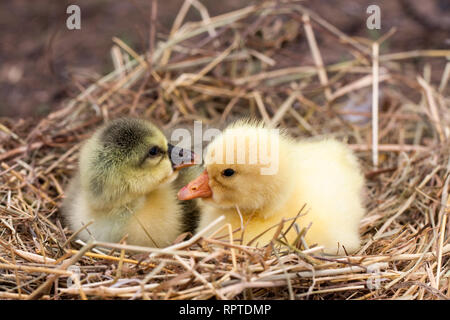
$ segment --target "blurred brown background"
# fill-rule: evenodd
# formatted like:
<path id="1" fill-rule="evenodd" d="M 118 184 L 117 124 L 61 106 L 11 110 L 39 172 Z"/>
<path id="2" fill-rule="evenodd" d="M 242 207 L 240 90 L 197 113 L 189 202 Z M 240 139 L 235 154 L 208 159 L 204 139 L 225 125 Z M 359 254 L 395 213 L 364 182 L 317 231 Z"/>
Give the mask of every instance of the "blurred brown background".
<path id="1" fill-rule="evenodd" d="M 84 86 L 87 80 L 92 82 L 112 70 L 110 50 L 113 44 L 112 37 L 119 37 L 140 54 L 148 48 L 151 0 L 82 0 L 78 1 L 46 0 L 2 0 L 0 4 L 0 116 L 17 117 L 40 117 L 56 109 L 67 99 L 75 96 Z M 301 3 L 315 11 L 328 21 L 349 35 L 374 39 L 388 31 L 393 27 L 397 27 L 397 32 L 388 42 L 384 50 L 391 52 L 421 49 L 448 49 L 450 45 L 450 0 L 387 0 L 383 1 L 315 0 Z M 183 0 L 158 1 L 157 20 L 157 38 L 167 34 Z M 212 16 L 246 6 L 255 1 L 243 0 L 201 0 Z M 78 4 L 81 9 L 81 30 L 70 31 L 66 27 L 66 7 L 71 4 Z M 371 31 L 366 28 L 367 8 L 371 4 L 378 4 L 381 9 L 381 31 Z M 325 58 L 333 55 L 332 47 L 326 46 L 320 49 Z M 197 11 L 191 9 L 187 19 L 198 20 L 200 17 Z"/>

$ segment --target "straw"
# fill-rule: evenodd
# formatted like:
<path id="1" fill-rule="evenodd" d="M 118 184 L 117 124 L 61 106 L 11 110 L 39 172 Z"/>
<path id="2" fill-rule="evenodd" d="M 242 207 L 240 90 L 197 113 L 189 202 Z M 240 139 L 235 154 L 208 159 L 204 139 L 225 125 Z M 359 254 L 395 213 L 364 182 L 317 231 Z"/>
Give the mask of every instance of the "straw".
<path id="1" fill-rule="evenodd" d="M 0 299 L 212 299 L 450 299 L 449 186 L 450 159 L 449 74 L 448 50 L 420 49 L 404 52 L 380 52 L 379 44 L 396 31 L 392 30 L 375 42 L 348 36 L 298 1 L 265 1 L 217 16 L 211 15 L 200 1 L 184 1 L 168 35 L 157 32 L 157 4 L 152 1 L 149 52 L 137 52 L 118 38 L 114 38 L 114 71 L 80 88 L 80 94 L 43 119 L 1 119 L 0 130 Z M 168 132 L 175 127 L 191 127 L 194 120 L 201 120 L 210 127 L 222 128 L 230 121 L 242 117 L 262 119 L 267 125 L 280 127 L 297 139 L 333 137 L 347 143 L 358 157 L 365 177 L 365 205 L 367 212 L 360 224 L 361 249 L 353 255 L 333 256 L 323 254 L 322 247 L 304 243 L 309 227 L 283 221 L 300 232 L 296 242 L 288 244 L 280 228 L 282 220 L 269 231 L 279 231 L 269 246 L 257 248 L 258 238 L 250 245 L 242 242 L 231 227 L 220 218 L 189 239 L 164 248 L 152 248 L 120 243 L 95 242 L 86 244 L 77 239 L 77 230 L 69 230 L 62 219 L 60 208 L 69 181 L 76 172 L 81 143 L 105 120 L 131 115 L 148 119 Z M 184 22 L 190 7 L 200 13 L 200 21 Z M 428 66 L 424 76 L 415 71 L 417 62 Z M 292 35 L 290 24 L 299 26 Z M 335 57 L 346 57 L 337 63 Z"/>

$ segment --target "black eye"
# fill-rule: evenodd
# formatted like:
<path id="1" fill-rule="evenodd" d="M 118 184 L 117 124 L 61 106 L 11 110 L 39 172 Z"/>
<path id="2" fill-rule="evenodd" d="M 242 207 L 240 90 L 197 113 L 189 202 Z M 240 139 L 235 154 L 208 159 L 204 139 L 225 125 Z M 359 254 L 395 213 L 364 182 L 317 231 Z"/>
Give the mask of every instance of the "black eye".
<path id="1" fill-rule="evenodd" d="M 161 152 L 160 148 L 156 146 L 152 147 L 149 151 L 148 154 L 150 157 L 154 157 L 160 154 Z"/>
<path id="2" fill-rule="evenodd" d="M 223 176 L 228 177 L 232 176 L 235 172 L 233 169 L 229 168 L 224 170 L 223 169 L 222 174 Z"/>

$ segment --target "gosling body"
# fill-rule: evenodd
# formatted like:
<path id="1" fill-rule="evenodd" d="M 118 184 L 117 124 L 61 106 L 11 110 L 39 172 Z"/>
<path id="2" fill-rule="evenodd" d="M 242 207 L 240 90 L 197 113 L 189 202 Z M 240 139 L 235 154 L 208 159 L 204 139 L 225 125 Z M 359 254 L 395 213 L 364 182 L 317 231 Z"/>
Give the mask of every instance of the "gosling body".
<path id="1" fill-rule="evenodd" d="M 237 232 L 235 239 L 243 238 L 244 244 L 265 245 L 271 241 L 281 220 L 285 219 L 283 232 L 286 231 L 292 220 L 297 217 L 296 222 L 299 227 L 307 229 L 305 240 L 309 246 L 316 244 L 323 246 L 325 253 L 334 254 L 351 253 L 360 248 L 359 223 L 365 212 L 362 202 L 362 192 L 364 181 L 357 159 L 346 145 L 333 139 L 296 141 L 284 134 L 275 133 L 260 124 L 245 122 L 239 122 L 228 129 L 208 146 L 205 162 L 205 171 L 210 191 L 202 200 L 202 213 L 198 229 L 200 231 L 221 215 L 225 216 L 224 224 L 230 223 L 233 229 L 243 229 L 245 233 Z M 248 164 L 249 156 L 246 155 L 246 163 L 241 164 L 226 162 L 227 151 L 225 146 L 237 137 L 244 137 L 245 153 L 249 152 L 252 139 L 258 136 L 257 149 L 272 138 L 278 139 L 278 148 L 263 146 L 268 150 L 278 155 L 278 169 L 275 174 L 261 175 L 261 169 L 268 166 L 260 163 Z M 195 193 L 198 187 L 195 181 L 180 191 L 179 198 L 192 199 L 191 193 Z M 295 228 L 286 233 L 287 240 L 291 243 L 298 237 Z M 217 150 L 223 150 L 224 161 L 217 161 Z M 232 169 L 234 174 L 228 177 L 224 175 L 226 169 Z M 236 142 L 234 151 L 238 151 Z M 195 191 L 189 190 L 194 185 Z"/>
<path id="2" fill-rule="evenodd" d="M 78 231 L 88 224 L 77 236 L 83 240 L 94 239 L 100 241 L 117 242 L 126 237 L 126 243 L 136 245 L 155 247 L 164 247 L 170 245 L 183 231 L 193 231 L 193 227 L 187 228 L 186 220 L 196 219 L 197 211 L 195 204 L 190 206 L 190 211 L 185 210 L 186 206 L 176 198 L 176 181 L 186 179 L 184 170 L 188 169 L 175 170 L 170 157 L 171 147 L 160 130 L 150 123 L 139 119 L 123 118 L 112 121 L 101 128 L 83 145 L 80 155 L 79 169 L 68 189 L 62 212 L 68 224 L 73 231 Z"/>

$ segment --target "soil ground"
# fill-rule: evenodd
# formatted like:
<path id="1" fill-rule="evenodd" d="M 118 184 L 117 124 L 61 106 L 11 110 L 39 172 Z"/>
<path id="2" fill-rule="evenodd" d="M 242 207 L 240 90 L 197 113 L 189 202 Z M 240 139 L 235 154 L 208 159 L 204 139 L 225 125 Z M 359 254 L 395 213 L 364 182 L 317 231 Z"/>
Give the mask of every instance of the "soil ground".
<path id="1" fill-rule="evenodd" d="M 144 52 L 148 47 L 151 0 L 133 0 L 125 1 L 89 0 L 69 1 L 41 0 L 37 1 L 17 0 L 2 0 L 0 6 L 0 116 L 17 117 L 41 117 L 56 109 L 67 99 L 75 96 L 86 85 L 112 69 L 110 54 L 113 36 L 119 37 L 138 52 Z M 349 35 L 370 38 L 375 38 L 396 26 L 397 32 L 389 41 L 384 49 L 393 52 L 417 49 L 448 49 L 450 45 L 450 2 L 446 0 L 425 1 L 413 0 L 390 0 L 380 1 L 316 0 L 303 2 L 304 5 L 314 10 L 328 21 Z M 167 34 L 183 0 L 158 1 L 158 10 L 157 33 L 159 37 Z M 248 5 L 252 1 L 244 0 L 230 0 L 218 2 L 213 0 L 201 0 L 212 16 Z M 366 28 L 367 6 L 377 3 L 381 9 L 381 30 L 372 33 Z M 69 4 L 78 4 L 81 9 L 81 30 L 68 31 L 65 22 L 67 18 L 66 9 Z M 321 48 L 324 59 L 333 57 L 333 48 L 329 46 Z M 196 11 L 191 9 L 187 19 L 198 20 L 200 16 Z"/>

